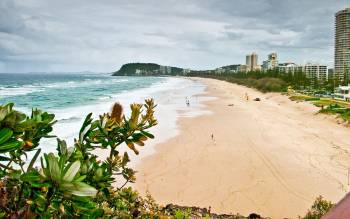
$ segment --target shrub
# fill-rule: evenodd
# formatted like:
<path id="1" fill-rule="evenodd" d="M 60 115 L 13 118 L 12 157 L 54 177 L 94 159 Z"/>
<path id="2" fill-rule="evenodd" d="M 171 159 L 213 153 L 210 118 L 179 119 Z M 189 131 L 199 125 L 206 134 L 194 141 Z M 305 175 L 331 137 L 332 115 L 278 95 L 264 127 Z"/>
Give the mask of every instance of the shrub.
<path id="1" fill-rule="evenodd" d="M 257 84 L 257 88 L 265 92 L 275 92 L 286 91 L 287 89 L 287 85 L 282 79 L 274 78 L 261 78 L 263 79 L 259 79 Z"/>
<path id="2" fill-rule="evenodd" d="M 124 143 L 135 153 L 139 154 L 136 145 L 143 146 L 146 140 L 154 137 L 147 130 L 157 124 L 154 114 L 155 105 L 153 100 L 146 100 L 144 104 L 131 104 L 131 116 L 128 118 L 123 115 L 121 105 L 115 104 L 111 113 L 106 113 L 93 120 L 91 112 L 86 118 L 72 147 L 68 147 L 65 141 L 57 138 L 57 155 L 52 153 L 41 155 L 41 150 L 38 146 L 42 138 L 56 137 L 50 134 L 53 128 L 55 115 L 37 109 L 33 109 L 30 117 L 13 109 L 14 104 L 0 105 L 0 217 L 13 218 L 65 218 L 80 217 L 97 218 L 103 216 L 108 217 L 112 216 L 126 218 L 142 214 L 147 215 L 157 211 L 150 200 L 139 198 L 138 194 L 129 188 L 124 188 L 127 183 L 135 181 L 135 171 L 128 167 L 129 159 L 128 153 L 120 154 L 117 148 Z M 98 149 L 108 151 L 109 155 L 105 160 L 99 160 L 93 152 Z M 121 187 L 117 188 L 112 186 L 115 182 L 124 180 Z M 30 162 L 25 162 L 30 152 L 35 153 Z M 37 168 L 35 164 L 39 157 L 41 165 Z"/>
<path id="3" fill-rule="evenodd" d="M 334 204 L 329 201 L 325 200 L 324 200 L 322 196 L 318 196 L 320 197 L 317 197 L 313 204 L 303 219 L 319 219 L 324 215 L 332 208 Z"/>

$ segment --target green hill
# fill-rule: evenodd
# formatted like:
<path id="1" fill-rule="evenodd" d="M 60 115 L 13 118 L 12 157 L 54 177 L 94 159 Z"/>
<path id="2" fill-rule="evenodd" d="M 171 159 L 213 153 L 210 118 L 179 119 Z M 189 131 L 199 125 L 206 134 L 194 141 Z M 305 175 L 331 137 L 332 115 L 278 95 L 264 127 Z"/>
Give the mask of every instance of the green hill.
<path id="1" fill-rule="evenodd" d="M 164 66 L 154 63 L 127 63 L 122 66 L 118 71 L 114 72 L 113 71 L 113 76 L 123 76 L 144 75 L 179 75 L 183 74 L 184 69 L 175 67 L 168 66 Z"/>

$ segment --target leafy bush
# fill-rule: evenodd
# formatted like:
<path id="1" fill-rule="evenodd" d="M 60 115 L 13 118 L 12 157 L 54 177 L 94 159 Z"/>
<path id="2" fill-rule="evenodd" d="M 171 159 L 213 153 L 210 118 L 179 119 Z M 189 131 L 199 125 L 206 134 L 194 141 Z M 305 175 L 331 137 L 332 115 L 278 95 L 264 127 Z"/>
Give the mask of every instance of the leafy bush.
<path id="1" fill-rule="evenodd" d="M 244 78 L 226 77 L 216 76 L 212 76 L 210 77 L 218 79 L 220 80 L 224 80 L 233 83 L 250 87 L 255 88 L 263 92 L 277 92 L 286 91 L 287 89 L 287 84 L 282 80 L 278 78 L 273 78 L 267 77 L 258 79 L 252 78 Z"/>
<path id="2" fill-rule="evenodd" d="M 50 153 L 41 155 L 41 150 L 38 146 L 42 138 L 56 137 L 49 134 L 55 122 L 54 115 L 37 109 L 33 109 L 30 117 L 13 109 L 13 103 L 0 106 L 0 217 L 13 218 L 43 218 L 80 217 L 97 218 L 102 216 L 109 217 L 130 218 L 140 215 L 150 215 L 159 210 L 151 199 L 140 199 L 138 194 L 129 188 L 124 188 L 127 183 L 135 181 L 135 171 L 128 167 L 129 159 L 128 153 L 120 154 L 117 148 L 124 143 L 136 154 L 139 154 L 136 145 L 143 146 L 146 140 L 154 137 L 147 130 L 157 124 L 154 114 L 155 105 L 153 100 L 146 100 L 144 104 L 131 104 L 131 118 L 126 118 L 123 114 L 121 105 L 115 104 L 111 113 L 106 113 L 93 120 L 91 112 L 86 118 L 72 147 L 68 147 L 65 141 L 57 138 L 57 155 Z M 108 158 L 101 160 L 92 152 L 96 150 L 106 150 L 109 154 Z M 25 162 L 30 152 L 35 153 L 30 162 Z M 123 181 L 118 189 L 111 185 Z M 41 165 L 37 168 L 35 164 L 39 157 Z"/>
<path id="3" fill-rule="evenodd" d="M 329 201 L 325 200 L 324 200 L 322 196 L 318 196 L 320 197 L 317 197 L 312 206 L 311 209 L 309 209 L 307 213 L 303 219 L 319 219 L 324 215 L 332 208 L 334 204 Z"/>
<path id="4" fill-rule="evenodd" d="M 261 78 L 263 79 L 258 79 L 254 87 L 264 92 L 274 92 L 285 91 L 287 87 L 287 84 L 282 80 L 278 78 Z"/>
<path id="5" fill-rule="evenodd" d="M 174 219 L 189 219 L 189 218 L 191 214 L 191 210 L 189 209 L 185 211 L 181 210 L 176 210 L 174 215 Z"/>

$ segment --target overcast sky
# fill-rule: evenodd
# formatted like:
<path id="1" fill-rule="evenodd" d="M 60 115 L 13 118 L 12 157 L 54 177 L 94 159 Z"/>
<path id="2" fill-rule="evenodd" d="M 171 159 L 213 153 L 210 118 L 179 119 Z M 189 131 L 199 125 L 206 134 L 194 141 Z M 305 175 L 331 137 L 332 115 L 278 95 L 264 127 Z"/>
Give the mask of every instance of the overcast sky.
<path id="1" fill-rule="evenodd" d="M 130 62 L 153 62 L 161 64 L 196 69 L 205 69 L 214 68 L 224 65 L 245 63 L 245 55 L 254 51 L 259 55 L 260 64 L 270 52 L 277 52 L 280 62 L 293 61 L 300 64 L 310 61 L 317 62 L 333 67 L 334 39 L 334 15 L 336 11 L 350 6 L 349 0 L 181 0 L 58 0 L 0 0 L 0 72 L 22 72 L 45 71 L 49 72 L 86 71 L 110 72 L 118 69 L 122 64 Z"/>

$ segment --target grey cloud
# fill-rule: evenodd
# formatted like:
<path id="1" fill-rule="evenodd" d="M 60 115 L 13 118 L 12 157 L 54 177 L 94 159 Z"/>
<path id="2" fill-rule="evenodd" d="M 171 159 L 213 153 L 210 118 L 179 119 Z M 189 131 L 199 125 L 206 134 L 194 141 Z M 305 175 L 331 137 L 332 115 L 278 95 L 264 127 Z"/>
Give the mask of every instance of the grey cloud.
<path id="1" fill-rule="evenodd" d="M 96 1 L 90 0 L 62 1 L 46 0 L 1 0 L 0 5 L 0 71 L 70 71 L 74 70 L 113 71 L 126 62 L 141 61 L 199 69 L 211 68 L 226 64 L 243 63 L 245 54 L 254 51 L 258 52 L 260 61 L 271 51 L 278 52 L 281 60 L 286 59 L 302 62 L 308 59 L 329 63 L 333 61 L 333 37 L 334 13 L 348 5 L 346 0 L 310 0 L 306 1 L 298 0 L 232 0 L 151 0 L 147 1 L 139 0 L 128 1 L 110 0 Z"/>

